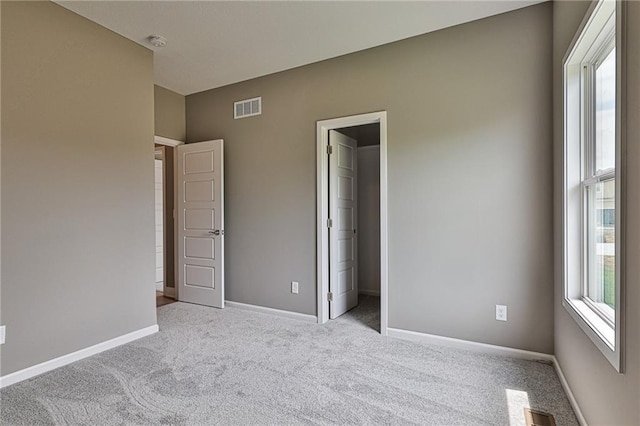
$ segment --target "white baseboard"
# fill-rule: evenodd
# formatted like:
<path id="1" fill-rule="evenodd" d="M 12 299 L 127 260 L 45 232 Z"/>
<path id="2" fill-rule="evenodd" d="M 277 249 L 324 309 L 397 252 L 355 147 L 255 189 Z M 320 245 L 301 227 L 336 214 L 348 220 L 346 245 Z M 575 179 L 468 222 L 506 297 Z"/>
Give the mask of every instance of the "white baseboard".
<path id="1" fill-rule="evenodd" d="M 558 376 L 562 386 L 567 396 L 580 425 L 583 426 L 587 426 L 587 423 L 576 400 L 574 395 L 570 388 L 568 383 L 563 373 L 559 363 L 554 355 L 553 360 L 555 370 Z"/>
<path id="2" fill-rule="evenodd" d="M 380 292 L 379 290 L 375 290 L 359 289 L 358 292 L 358 294 L 363 295 L 380 297 Z"/>
<path id="3" fill-rule="evenodd" d="M 288 311 L 265 307 L 226 300 L 225 303 L 226 306 L 240 309 L 263 313 L 279 316 L 292 319 L 300 320 L 308 322 L 317 323 L 317 317 L 312 315 L 304 314 Z"/>
<path id="4" fill-rule="evenodd" d="M 515 358 L 531 360 L 542 360 L 550 362 L 554 362 L 554 355 L 494 345 L 475 342 L 411 331 L 400 329 L 388 328 L 388 336 L 431 344 L 468 350 L 489 354 L 507 356 Z"/>
<path id="5" fill-rule="evenodd" d="M 163 292 L 164 288 L 164 284 L 161 282 L 156 282 L 156 291 L 158 291 Z"/>
<path id="6" fill-rule="evenodd" d="M 0 377 L 0 388 L 8 386 L 31 378 L 69 364 L 102 352 L 155 333 L 159 331 L 158 325 L 153 325 L 100 343 L 48 361 L 35 365 L 13 373 Z"/>

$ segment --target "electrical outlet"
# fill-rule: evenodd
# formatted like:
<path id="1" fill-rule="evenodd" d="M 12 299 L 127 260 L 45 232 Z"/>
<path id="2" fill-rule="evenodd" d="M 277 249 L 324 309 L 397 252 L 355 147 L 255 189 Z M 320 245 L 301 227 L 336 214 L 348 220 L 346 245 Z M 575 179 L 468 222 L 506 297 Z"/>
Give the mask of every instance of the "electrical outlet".
<path id="1" fill-rule="evenodd" d="M 0 326 L 0 344 L 4 344 L 5 343 L 6 327 L 7 326 Z"/>
<path id="2" fill-rule="evenodd" d="M 292 281 L 291 284 L 291 293 L 296 294 L 298 294 L 299 287 L 299 283 L 294 281 Z"/>
<path id="3" fill-rule="evenodd" d="M 496 320 L 503 321 L 507 321 L 507 306 L 505 305 L 496 305 Z"/>

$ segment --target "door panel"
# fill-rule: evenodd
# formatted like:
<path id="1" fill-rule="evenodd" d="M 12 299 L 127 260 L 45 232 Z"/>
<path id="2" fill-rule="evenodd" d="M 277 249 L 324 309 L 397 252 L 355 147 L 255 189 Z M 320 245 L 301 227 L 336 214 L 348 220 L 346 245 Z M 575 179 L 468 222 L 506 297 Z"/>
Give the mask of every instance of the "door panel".
<path id="1" fill-rule="evenodd" d="M 192 286 L 199 287 L 215 289 L 215 280 L 214 276 L 215 272 L 215 269 L 210 267 L 205 267 L 190 265 L 185 265 L 185 283 L 187 287 Z"/>
<path id="2" fill-rule="evenodd" d="M 214 201 L 215 197 L 214 180 L 208 180 L 204 181 L 184 181 L 184 202 L 210 201 Z"/>
<path id="3" fill-rule="evenodd" d="M 209 230 L 215 228 L 215 211 L 210 209 L 190 209 L 185 212 L 185 229 L 190 230 Z"/>
<path id="4" fill-rule="evenodd" d="M 339 241 L 338 262 L 344 262 L 351 261 L 355 260 L 354 245 L 352 239 L 348 238 L 347 239 L 343 239 Z"/>
<path id="5" fill-rule="evenodd" d="M 206 172 L 214 172 L 214 156 L 213 152 L 196 152 L 194 153 L 186 153 L 184 158 L 185 168 L 185 174 L 201 173 Z"/>
<path id="6" fill-rule="evenodd" d="M 201 237 L 186 237 L 185 240 L 185 257 L 188 258 L 215 259 L 214 253 L 215 251 L 214 247 L 215 245 L 213 239 L 208 237 L 203 238 Z"/>
<path id="7" fill-rule="evenodd" d="M 353 183 L 353 179 L 349 176 L 338 176 L 338 198 L 344 200 L 349 200 L 353 199 L 354 188 Z"/>
<path id="8" fill-rule="evenodd" d="M 332 147 L 329 163 L 329 216 L 334 223 L 329 232 L 330 256 L 330 291 L 333 295 L 333 300 L 330 304 L 330 318 L 334 319 L 356 306 L 358 302 L 357 275 L 357 242 L 356 238 L 357 218 L 357 141 L 332 130 L 329 134 L 329 142 Z"/>
<path id="9" fill-rule="evenodd" d="M 338 283 L 339 283 L 338 294 L 339 296 L 343 296 L 349 292 L 354 290 L 353 273 L 353 269 L 348 269 L 338 272 L 339 276 Z"/>
<path id="10" fill-rule="evenodd" d="M 178 202 L 177 206 L 178 220 L 178 297 L 180 301 L 200 304 L 220 308 L 224 308 L 224 230 L 223 140 L 218 140 L 178 146 L 177 153 Z"/>

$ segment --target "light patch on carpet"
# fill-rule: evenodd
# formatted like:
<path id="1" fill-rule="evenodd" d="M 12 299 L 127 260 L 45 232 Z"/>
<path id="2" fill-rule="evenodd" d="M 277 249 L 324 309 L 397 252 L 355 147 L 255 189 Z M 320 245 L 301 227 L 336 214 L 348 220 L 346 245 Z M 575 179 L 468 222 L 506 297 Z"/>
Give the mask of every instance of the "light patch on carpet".
<path id="1" fill-rule="evenodd" d="M 529 399 L 527 392 L 510 389 L 505 389 L 509 415 L 509 426 L 526 426 L 524 414 L 524 409 L 530 407 Z"/>

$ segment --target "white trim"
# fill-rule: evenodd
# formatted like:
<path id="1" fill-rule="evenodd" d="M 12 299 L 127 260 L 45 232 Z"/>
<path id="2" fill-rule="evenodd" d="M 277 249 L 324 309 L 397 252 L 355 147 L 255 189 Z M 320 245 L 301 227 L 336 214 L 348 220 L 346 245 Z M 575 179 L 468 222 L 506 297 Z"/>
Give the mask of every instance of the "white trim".
<path id="1" fill-rule="evenodd" d="M 31 378 L 47 372 L 108 350 L 153 334 L 159 331 L 158 325 L 156 324 L 94 345 L 71 353 L 18 371 L 4 376 L 0 377 L 0 388 L 8 386 Z"/>
<path id="2" fill-rule="evenodd" d="M 230 307 L 244 310 L 256 312 L 278 316 L 313 323 L 317 323 L 317 317 L 312 315 L 299 313 L 295 312 L 260 306 L 248 304 L 226 300 L 225 303 L 226 307 Z"/>
<path id="3" fill-rule="evenodd" d="M 579 423 L 582 426 L 587 426 L 587 422 L 583 415 L 575 397 L 569 386 L 569 385 L 563 373 L 557 358 L 553 355 L 553 362 L 556 373 L 571 405 Z"/>
<path id="4" fill-rule="evenodd" d="M 387 111 L 380 111 L 371 113 L 319 121 L 317 123 L 317 265 L 317 316 L 318 323 L 326 323 L 329 318 L 329 307 L 327 297 L 329 286 L 328 231 L 326 225 L 328 206 L 328 162 L 326 151 L 329 130 L 337 129 L 345 127 L 379 123 L 380 127 L 380 200 L 381 288 L 380 292 L 381 302 L 380 330 L 383 336 L 387 336 L 388 322 L 388 255 L 387 172 Z"/>
<path id="5" fill-rule="evenodd" d="M 598 349 L 608 358 L 608 354 L 615 355 L 615 342 L 616 332 L 615 327 L 612 327 L 606 322 L 591 308 L 583 301 L 579 299 L 563 299 L 562 305 Z"/>
<path id="6" fill-rule="evenodd" d="M 388 197 L 387 168 L 387 119 L 385 110 L 380 119 L 380 215 L 380 227 L 381 237 L 380 241 L 381 255 L 381 284 L 380 288 L 381 294 L 381 334 L 386 337 L 388 333 Z"/>
<path id="7" fill-rule="evenodd" d="M 178 151 L 176 148 L 173 153 L 173 179 L 174 183 L 173 198 L 174 196 L 173 205 L 173 218 L 174 226 L 173 230 L 174 236 L 174 242 L 173 246 L 174 254 L 173 258 L 174 264 L 174 275 L 173 280 L 174 286 L 172 290 L 174 300 L 179 300 L 179 259 L 177 247 L 179 235 L 178 228 L 178 212 L 177 208 L 178 204 L 178 186 L 180 183 L 180 179 L 178 172 Z"/>
<path id="8" fill-rule="evenodd" d="M 361 295 L 374 296 L 379 297 L 380 295 L 380 291 L 376 290 L 358 289 L 358 293 Z"/>
<path id="9" fill-rule="evenodd" d="M 554 356 L 549 354 L 501 346 L 482 343 L 447 337 L 400 329 L 392 328 L 388 328 L 388 336 L 391 337 L 436 345 L 461 349 L 494 355 L 507 356 L 514 358 L 530 360 L 542 360 L 552 362 L 554 361 Z"/>
<path id="10" fill-rule="evenodd" d="M 156 135 L 155 137 L 154 135 L 154 143 L 157 144 L 161 145 L 174 147 L 185 144 L 185 142 L 172 139 Z"/>
<path id="11" fill-rule="evenodd" d="M 162 180 L 161 184 L 162 196 L 162 204 L 161 208 L 162 214 L 162 269 L 163 279 L 159 290 L 156 282 L 156 290 L 165 293 L 165 285 L 167 282 L 167 273 L 166 262 L 168 253 L 166 251 L 168 237 L 166 231 L 168 221 L 174 218 L 168 218 L 166 212 L 166 186 L 167 180 L 166 153 L 167 149 L 164 145 L 160 148 L 156 148 L 160 151 L 162 170 L 161 174 Z"/>

